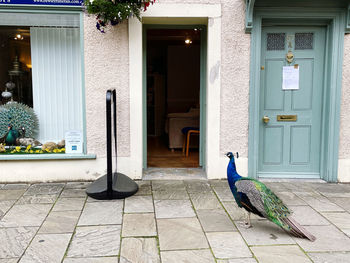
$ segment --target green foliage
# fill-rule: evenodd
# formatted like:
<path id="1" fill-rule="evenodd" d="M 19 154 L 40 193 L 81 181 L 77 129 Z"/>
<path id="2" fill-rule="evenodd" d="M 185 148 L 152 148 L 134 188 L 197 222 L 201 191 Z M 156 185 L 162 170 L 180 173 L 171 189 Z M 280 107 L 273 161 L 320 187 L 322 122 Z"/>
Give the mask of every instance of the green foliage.
<path id="1" fill-rule="evenodd" d="M 95 14 L 97 19 L 96 28 L 104 34 L 104 27 L 110 23 L 112 25 L 116 25 L 132 16 L 136 17 L 140 20 L 141 11 L 146 11 L 147 7 L 155 2 L 155 0 L 94 0 L 90 2 L 90 0 L 85 0 L 85 4 L 88 14 Z"/>
<path id="2" fill-rule="evenodd" d="M 9 103 L 0 106 L 0 137 L 3 137 L 7 133 L 8 129 L 8 125 L 12 125 L 13 129 L 19 131 L 24 126 L 26 133 L 26 137 L 30 137 L 35 138 L 38 132 L 38 119 L 33 109 L 24 104 L 13 102 L 11 103 Z"/>

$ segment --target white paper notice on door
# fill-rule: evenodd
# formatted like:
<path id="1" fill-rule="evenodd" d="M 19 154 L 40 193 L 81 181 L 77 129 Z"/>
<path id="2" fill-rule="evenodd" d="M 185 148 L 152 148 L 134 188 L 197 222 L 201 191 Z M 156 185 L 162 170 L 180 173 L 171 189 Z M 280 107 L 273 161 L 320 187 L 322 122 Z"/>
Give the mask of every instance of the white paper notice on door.
<path id="1" fill-rule="evenodd" d="M 284 66 L 283 69 L 283 77 L 282 90 L 298 90 L 299 88 L 299 67 L 297 66 Z"/>

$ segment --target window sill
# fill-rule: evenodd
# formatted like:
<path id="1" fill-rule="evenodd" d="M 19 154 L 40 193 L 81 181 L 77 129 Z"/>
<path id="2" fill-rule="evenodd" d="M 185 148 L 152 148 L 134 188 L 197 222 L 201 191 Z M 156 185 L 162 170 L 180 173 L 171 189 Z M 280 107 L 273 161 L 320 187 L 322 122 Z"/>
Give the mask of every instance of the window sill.
<path id="1" fill-rule="evenodd" d="M 92 159 L 96 159 L 96 155 L 94 154 L 22 154 L 18 155 L 15 154 L 11 155 L 0 155 L 0 161 L 6 161 L 33 160 L 79 160 Z"/>

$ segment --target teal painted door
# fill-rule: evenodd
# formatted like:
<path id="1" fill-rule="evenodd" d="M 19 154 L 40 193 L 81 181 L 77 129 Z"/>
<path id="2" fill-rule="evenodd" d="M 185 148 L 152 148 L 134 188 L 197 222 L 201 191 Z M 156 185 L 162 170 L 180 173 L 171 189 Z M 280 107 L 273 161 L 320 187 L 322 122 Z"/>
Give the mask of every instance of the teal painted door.
<path id="1" fill-rule="evenodd" d="M 263 177 L 298 178 L 320 178 L 320 172 L 322 108 L 324 79 L 325 47 L 325 28 L 319 27 L 263 27 L 262 36 L 260 99 L 260 118 L 258 176 Z M 299 81 L 293 89 L 282 89 L 283 77 L 283 68 L 287 66 L 284 70 L 299 69 Z M 285 80 L 290 74 L 285 73 Z"/>

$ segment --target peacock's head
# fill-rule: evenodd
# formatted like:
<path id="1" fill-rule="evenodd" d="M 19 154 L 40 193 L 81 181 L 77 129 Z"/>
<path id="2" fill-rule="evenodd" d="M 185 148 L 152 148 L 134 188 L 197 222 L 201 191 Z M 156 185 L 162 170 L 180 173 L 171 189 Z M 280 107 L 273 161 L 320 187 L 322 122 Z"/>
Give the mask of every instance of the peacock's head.
<path id="1" fill-rule="evenodd" d="M 12 124 L 9 124 L 8 126 L 8 130 L 12 130 L 13 127 Z"/>
<path id="2" fill-rule="evenodd" d="M 227 154 L 226 152 L 226 156 L 230 159 L 234 158 L 234 154 L 232 152 L 228 152 Z M 236 158 L 240 157 L 239 156 L 238 152 L 235 153 L 237 157 Z"/>

